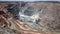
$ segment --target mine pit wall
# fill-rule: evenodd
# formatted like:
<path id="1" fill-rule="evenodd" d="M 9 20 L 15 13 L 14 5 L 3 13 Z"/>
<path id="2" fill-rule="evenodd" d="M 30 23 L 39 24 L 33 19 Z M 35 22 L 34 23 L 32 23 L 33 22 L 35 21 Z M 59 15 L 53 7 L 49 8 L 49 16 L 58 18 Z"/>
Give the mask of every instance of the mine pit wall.
<path id="1" fill-rule="evenodd" d="M 40 12 L 40 10 L 42 8 L 42 17 L 41 14 L 40 15 L 41 18 L 40 19 L 42 20 L 38 24 L 40 24 L 43 28 L 42 28 L 43 31 L 49 30 L 54 32 L 55 31 L 55 32 L 60 32 L 60 27 L 59 27 L 60 25 L 59 24 L 60 24 L 60 2 L 27 2 L 26 4 L 28 4 L 30 6 L 38 10 L 39 13 Z M 0 7 L 2 7 L 2 9 L 0 8 L 0 11 L 3 11 L 3 9 L 8 11 L 7 9 L 8 4 L 13 4 L 13 5 L 20 4 L 19 6 L 20 6 L 20 8 L 23 7 L 25 2 L 19 2 L 19 3 L 16 2 L 1 2 L 0 4 L 2 5 Z M 3 7 L 6 7 L 6 8 L 3 8 Z M 6 13 L 5 11 L 4 13 Z M 23 6 L 20 5 L 23 5 Z M 46 30 L 43 29 L 46 29 Z M 39 8 L 39 7 L 41 7 Z M 33 26 L 34 27 L 34 25 Z M 22 3 L 22 4 L 21 4 Z M 19 12 L 18 12 L 19 13 Z M 1 14 L 0 14 L 1 15 Z M 13 14 L 14 15 L 14 14 Z M 19 19 L 19 18 L 18 19 Z M 50 33 L 50 32 L 49 32 Z M 52 33 L 51 34 L 52 34 Z M 55 33 L 56 34 L 56 33 Z"/>
<path id="2" fill-rule="evenodd" d="M 40 18 L 39 19 L 42 20 L 40 21 L 40 25 L 43 26 L 43 28 L 46 27 L 46 29 L 52 29 L 53 32 L 54 30 L 56 31 L 58 30 L 58 32 L 60 27 L 59 27 L 60 25 L 59 24 L 60 24 L 60 19 L 59 18 L 60 16 L 59 15 L 60 15 L 60 2 L 27 2 L 26 4 L 29 4 L 26 7 L 29 6 L 35 9 L 31 9 L 32 10 L 36 9 L 37 10 L 37 12 L 41 13 L 40 15 Z M 42 13 L 39 11 L 42 10 Z M 34 12 L 36 12 L 35 10 Z M 24 6 L 23 7 L 24 8 Z M 22 4 L 21 4 L 22 5 Z M 23 10 L 23 9 L 22 9 Z M 49 24 L 49 25 L 48 24 Z M 56 29 L 56 30 L 55 30 Z"/>

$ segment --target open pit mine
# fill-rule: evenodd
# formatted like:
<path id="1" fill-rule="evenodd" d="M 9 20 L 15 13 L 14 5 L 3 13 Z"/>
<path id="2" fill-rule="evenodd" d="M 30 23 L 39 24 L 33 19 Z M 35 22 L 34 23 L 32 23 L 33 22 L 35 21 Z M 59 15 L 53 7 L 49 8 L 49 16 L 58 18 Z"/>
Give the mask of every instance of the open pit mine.
<path id="1" fill-rule="evenodd" d="M 60 2 L 44 1 L 40 1 L 32 2 L 26 2 L 20 1 L 18 2 L 0 2 L 0 34 L 60 34 Z"/>

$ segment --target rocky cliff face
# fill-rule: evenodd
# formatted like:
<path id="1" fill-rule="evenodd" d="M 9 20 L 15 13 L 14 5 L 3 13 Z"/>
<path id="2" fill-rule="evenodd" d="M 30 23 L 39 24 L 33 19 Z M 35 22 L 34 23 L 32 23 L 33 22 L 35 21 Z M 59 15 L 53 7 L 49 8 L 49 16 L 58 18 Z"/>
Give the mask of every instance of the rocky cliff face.
<path id="1" fill-rule="evenodd" d="M 18 3 L 14 2 L 7 2 L 3 3 L 5 2 L 0 2 L 1 6 L 0 4 L 0 34 L 40 34 L 40 32 L 38 32 L 30 27 L 30 26 L 25 23 L 18 20 L 17 21 L 17 16 L 19 16 L 19 12 L 18 9 L 19 11 L 18 7 L 19 7 Z"/>
<path id="2" fill-rule="evenodd" d="M 59 2 L 27 2 L 23 7 L 21 7 L 21 9 L 22 11 L 20 12 L 20 18 L 22 21 L 25 21 L 29 23 L 32 23 L 33 25 L 32 26 L 33 28 L 36 28 L 36 29 L 42 29 L 44 31 L 46 30 L 47 31 L 47 29 L 52 31 L 60 31 L 60 27 L 59 27 L 60 25 L 59 24 L 60 24 L 60 18 L 59 18 L 60 17 L 60 5 L 59 5 L 60 3 Z M 37 26 L 37 28 L 33 26 Z M 33 16 L 33 18 L 31 18 Z M 35 18 L 35 16 L 37 17 Z M 29 24 L 31 26 L 31 24 Z M 38 27 L 38 26 L 40 26 Z M 21 5 L 22 6 L 22 5 Z M 31 15 L 32 14 L 32 15 Z M 34 24 L 33 23 L 34 23 Z M 40 28 L 39 28 L 40 27 Z"/>
<path id="3" fill-rule="evenodd" d="M 0 4 L 0 34 L 60 34 L 60 2 L 0 2 L 1 6 Z"/>

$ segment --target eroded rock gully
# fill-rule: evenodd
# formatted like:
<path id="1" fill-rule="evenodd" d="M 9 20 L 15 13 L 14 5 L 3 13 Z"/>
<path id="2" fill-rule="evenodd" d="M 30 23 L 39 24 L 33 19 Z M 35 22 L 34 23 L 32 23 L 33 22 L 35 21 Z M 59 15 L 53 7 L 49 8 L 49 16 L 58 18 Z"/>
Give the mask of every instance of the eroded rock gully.
<path id="1" fill-rule="evenodd" d="M 0 34 L 60 34 L 60 2 L 0 2 Z"/>

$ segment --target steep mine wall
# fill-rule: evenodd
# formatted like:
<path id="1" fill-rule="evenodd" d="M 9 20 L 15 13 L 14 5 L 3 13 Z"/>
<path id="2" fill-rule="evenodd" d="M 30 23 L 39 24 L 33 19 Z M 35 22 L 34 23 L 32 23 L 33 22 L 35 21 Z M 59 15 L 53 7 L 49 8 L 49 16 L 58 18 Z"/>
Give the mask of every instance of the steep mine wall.
<path id="1" fill-rule="evenodd" d="M 24 6 L 22 6 L 22 4 L 21 5 L 22 7 L 21 8 L 22 11 L 20 12 L 20 18 L 22 21 L 25 21 L 26 23 L 29 23 L 30 26 L 37 29 L 42 29 L 43 31 L 47 31 L 50 30 L 51 31 L 59 32 L 60 31 L 60 25 L 59 24 L 60 24 L 60 18 L 59 17 L 60 17 L 60 2 L 28 2 L 24 4 Z M 37 17 L 36 20 L 34 15 L 36 14 L 36 17 Z M 30 17 L 34 16 L 33 18 Z M 21 13 L 23 14 L 21 15 Z M 37 17 L 37 15 L 39 16 Z M 38 20 L 40 20 L 39 22 Z M 24 15 L 24 16 L 21 16 Z M 34 26 L 37 26 L 37 27 Z M 29 12 L 29 13 L 28 13 Z M 31 13 L 30 13 L 31 12 Z M 32 14 L 32 15 L 31 15 Z M 25 19 L 26 18 L 26 19 Z M 31 24 L 32 23 L 32 24 Z M 34 23 L 34 24 L 33 23 Z M 37 25 L 38 24 L 38 25 Z M 32 26 L 31 26 L 32 25 Z"/>
<path id="2" fill-rule="evenodd" d="M 60 34 L 60 2 L 0 2 L 0 34 Z"/>

